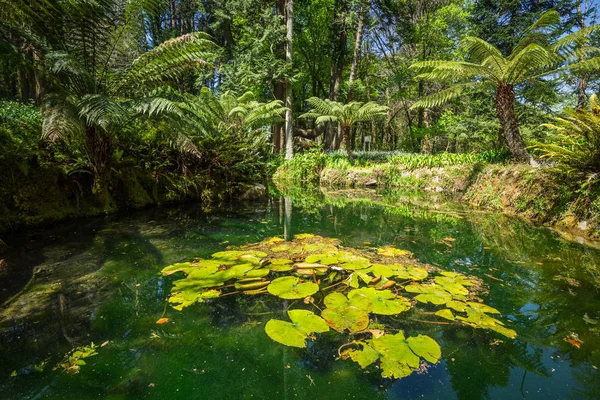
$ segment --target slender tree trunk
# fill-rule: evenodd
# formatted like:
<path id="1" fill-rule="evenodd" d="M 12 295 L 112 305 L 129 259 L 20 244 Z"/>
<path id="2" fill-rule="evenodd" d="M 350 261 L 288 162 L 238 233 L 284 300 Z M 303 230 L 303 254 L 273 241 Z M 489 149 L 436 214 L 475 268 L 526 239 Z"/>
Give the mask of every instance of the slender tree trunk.
<path id="1" fill-rule="evenodd" d="M 498 84 L 496 91 L 496 111 L 502 127 L 502 131 L 513 161 L 522 162 L 531 162 L 531 157 L 527 151 L 519 130 L 514 108 L 515 100 L 514 86 L 507 84 Z"/>
<path id="2" fill-rule="evenodd" d="M 352 101 L 353 95 L 352 84 L 354 81 L 356 76 L 362 43 L 362 39 L 364 30 L 364 25 L 365 15 L 368 9 L 369 5 L 369 0 L 363 0 L 361 4 L 355 42 L 353 57 L 349 78 L 350 89 L 347 98 L 347 102 Z"/>
<path id="3" fill-rule="evenodd" d="M 337 101 L 342 76 L 344 59 L 347 45 L 347 28 L 346 24 L 347 4 L 346 0 L 336 0 L 334 7 L 334 18 L 332 30 L 332 57 L 330 73 L 330 78 L 329 99 L 333 101 Z M 332 123 L 328 123 L 328 126 L 324 140 L 324 147 L 327 149 L 335 149 L 339 147 L 341 132 Z"/>
<path id="4" fill-rule="evenodd" d="M 577 109 L 583 109 L 587 98 L 586 93 L 587 86 L 587 82 L 584 76 L 580 76 L 578 80 L 578 96 Z M 584 29 L 586 26 L 584 17 L 581 6 L 581 0 L 578 0 L 576 4 L 577 12 L 578 23 L 580 29 Z M 579 59 L 580 63 L 583 59 L 581 56 Z"/>
<path id="5" fill-rule="evenodd" d="M 170 20 L 170 24 L 172 29 L 177 29 L 176 18 L 175 0 L 169 0 L 169 6 Z"/>
<path id="6" fill-rule="evenodd" d="M 289 79 L 286 83 L 286 99 L 285 104 L 287 108 L 286 113 L 285 130 L 286 152 L 286 159 L 290 159 L 293 158 L 293 138 L 292 115 L 292 85 Z M 286 5 L 286 61 L 291 67 L 292 63 L 292 54 L 293 32 L 293 0 L 287 0 Z"/>
<path id="7" fill-rule="evenodd" d="M 282 149 L 282 140 L 285 124 L 279 123 L 273 124 L 272 139 L 272 145 L 273 153 L 280 153 Z M 285 105 L 286 84 L 283 79 L 279 78 L 274 83 L 274 88 L 273 92 L 276 100 L 281 100 Z M 276 7 L 277 15 L 281 17 L 281 25 L 287 25 L 286 14 L 286 0 L 276 0 Z M 277 45 L 278 56 L 285 57 L 286 40 L 281 40 Z"/>

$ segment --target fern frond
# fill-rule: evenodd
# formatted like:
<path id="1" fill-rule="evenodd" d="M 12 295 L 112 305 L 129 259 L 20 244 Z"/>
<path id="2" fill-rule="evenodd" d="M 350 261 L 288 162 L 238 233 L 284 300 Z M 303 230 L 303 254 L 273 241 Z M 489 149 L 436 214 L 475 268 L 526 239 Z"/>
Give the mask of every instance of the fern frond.
<path id="1" fill-rule="evenodd" d="M 429 108 L 439 106 L 444 104 L 453 99 L 461 96 L 466 88 L 472 87 L 478 85 L 480 82 L 469 82 L 467 83 L 458 84 L 451 86 L 451 87 L 420 99 L 413 104 L 410 108 L 412 110 L 423 107 L 424 108 Z"/>

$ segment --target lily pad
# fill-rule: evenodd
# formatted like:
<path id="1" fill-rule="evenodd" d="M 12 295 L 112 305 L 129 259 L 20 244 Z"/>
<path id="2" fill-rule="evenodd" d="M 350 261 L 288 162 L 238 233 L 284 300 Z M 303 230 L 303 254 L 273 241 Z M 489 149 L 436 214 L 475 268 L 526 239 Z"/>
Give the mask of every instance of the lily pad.
<path id="1" fill-rule="evenodd" d="M 404 279 L 418 281 L 427 278 L 428 272 L 424 269 L 416 267 L 409 266 L 405 266 L 398 264 L 393 264 L 389 266 L 393 271 L 395 276 L 400 279 Z"/>
<path id="2" fill-rule="evenodd" d="M 446 319 L 454 321 L 455 320 L 455 316 L 453 314 L 451 310 L 447 309 L 443 309 L 435 312 L 435 315 Z"/>
<path id="3" fill-rule="evenodd" d="M 226 251 L 214 253 L 212 256 L 213 259 L 216 259 L 228 261 L 240 261 L 240 262 L 256 264 L 260 263 L 260 259 L 261 259 L 267 256 L 267 253 L 260 251 L 249 250 L 245 251 L 231 250 L 233 251 Z"/>
<path id="4" fill-rule="evenodd" d="M 454 295 L 468 295 L 468 290 L 462 284 L 458 283 L 453 279 L 448 277 L 438 276 L 434 278 L 435 283 L 451 294 Z"/>
<path id="5" fill-rule="evenodd" d="M 292 322 L 283 321 L 274 319 L 268 321 L 265 326 L 265 331 L 271 339 L 287 346 L 298 347 L 306 347 L 306 339 L 313 333 L 320 333 L 328 331 L 329 327 L 326 322 L 322 318 L 307 310 L 288 310 L 288 316 Z"/>
<path id="6" fill-rule="evenodd" d="M 292 267 L 293 262 L 292 260 L 280 258 L 278 258 L 270 260 L 270 264 L 268 266 L 269 269 L 276 272 L 282 272 L 289 271 L 293 269 L 293 265 Z"/>
<path id="7" fill-rule="evenodd" d="M 361 350 L 352 350 L 347 353 L 353 361 L 356 361 L 363 368 L 371 364 L 379 359 L 381 363 L 382 375 L 391 378 L 401 378 L 409 375 L 420 366 L 420 357 L 432 363 L 437 363 L 441 355 L 441 350 L 437 342 L 428 336 L 420 335 L 416 337 L 405 338 L 403 332 L 401 331 L 395 335 L 386 334 L 380 337 L 360 342 Z"/>
<path id="8" fill-rule="evenodd" d="M 342 307 L 338 308 L 327 308 L 322 311 L 321 316 L 328 324 L 329 326 L 338 331 L 341 332 L 347 329 L 351 332 L 358 332 L 366 329 L 369 323 L 369 317 L 367 312 L 355 307 Z"/>
<path id="9" fill-rule="evenodd" d="M 192 305 L 196 303 L 201 303 L 208 299 L 211 299 L 219 297 L 221 293 L 217 290 L 210 289 L 200 293 L 191 291 L 184 291 L 173 294 L 169 299 L 169 303 L 171 303 L 173 308 L 180 311 L 184 308 Z"/>
<path id="10" fill-rule="evenodd" d="M 471 308 L 466 309 L 467 317 L 460 316 L 456 316 L 456 320 L 459 320 L 468 325 L 476 328 L 480 328 L 492 330 L 505 336 L 513 339 L 517 336 L 515 331 L 511 329 L 504 327 L 502 322 L 478 310 Z"/>
<path id="11" fill-rule="evenodd" d="M 414 284 L 405 286 L 405 291 L 412 293 L 420 293 L 414 298 L 418 301 L 424 303 L 431 303 L 437 305 L 447 304 L 446 303 L 452 300 L 452 295 L 442 288 L 432 284 L 422 285 L 424 284 Z"/>
<path id="12" fill-rule="evenodd" d="M 319 286 L 315 283 L 311 282 L 304 282 L 303 284 L 299 278 L 291 276 L 276 278 L 266 289 L 273 295 L 286 299 L 297 299 L 304 298 L 313 294 L 319 290 Z"/>
<path id="13" fill-rule="evenodd" d="M 334 265 L 339 263 L 340 262 L 338 258 L 336 257 L 336 253 L 334 252 L 330 252 L 332 253 L 327 253 L 313 254 L 306 257 L 305 262 L 308 263 L 319 263 L 325 265 Z"/>
<path id="14" fill-rule="evenodd" d="M 378 248 L 377 250 L 378 254 L 379 254 L 386 257 L 391 257 L 408 256 L 412 255 L 412 253 L 406 250 L 399 249 L 392 247 L 385 247 L 383 248 Z"/>
<path id="15" fill-rule="evenodd" d="M 356 296 L 351 300 L 341 293 L 335 292 L 325 297 L 324 302 L 327 307 L 321 314 L 322 318 L 326 320 L 329 325 L 334 329 L 341 332 L 347 329 L 352 332 L 357 332 L 366 329 L 369 323 L 368 311 L 372 308 L 372 304 L 368 298 L 361 296 Z"/>
<path id="16" fill-rule="evenodd" d="M 458 283 L 464 286 L 471 286 L 475 284 L 473 280 L 468 278 L 462 274 L 454 272 L 448 271 L 442 271 L 441 274 L 445 277 L 453 279 L 455 283 Z"/>
<path id="17" fill-rule="evenodd" d="M 372 305 L 372 312 L 376 314 L 387 315 L 394 315 L 409 310 L 411 307 L 410 303 L 403 297 L 397 297 L 394 293 L 389 290 L 377 290 L 373 288 L 363 288 L 352 290 L 348 295 L 349 301 L 362 301 L 366 299 L 370 301 Z M 358 297 L 358 300 L 353 298 Z"/>

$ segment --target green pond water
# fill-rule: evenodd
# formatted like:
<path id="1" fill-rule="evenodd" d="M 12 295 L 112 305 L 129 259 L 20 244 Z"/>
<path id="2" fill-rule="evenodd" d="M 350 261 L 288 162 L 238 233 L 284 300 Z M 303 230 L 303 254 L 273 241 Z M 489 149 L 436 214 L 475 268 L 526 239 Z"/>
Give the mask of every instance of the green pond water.
<path id="1" fill-rule="evenodd" d="M 74 221 L 3 238 L 11 248 L 0 260 L 0 399 L 10 399 L 412 399 L 600 399 L 600 250 L 561 238 L 557 233 L 506 216 L 465 210 L 443 199 L 417 193 L 329 193 L 308 195 L 301 190 L 290 197 L 233 205 L 208 212 L 191 205 Z M 229 296 L 175 311 L 166 303 L 173 280 L 159 273 L 166 265 L 208 256 L 229 246 L 258 242 L 273 236 L 289 237 L 300 232 L 341 239 L 343 246 L 363 249 L 388 245 L 411 251 L 419 262 L 481 278 L 490 291 L 480 297 L 503 313 L 501 319 L 519 335 L 513 340 L 489 331 L 456 325 L 432 324 L 411 320 L 401 325 L 406 335 L 425 334 L 435 339 L 442 347 L 442 360 L 400 380 L 385 379 L 372 368 L 364 369 L 350 360 L 336 360 L 338 348 L 349 336 L 331 332 L 320 335 L 305 348 L 286 347 L 268 338 L 263 327 L 270 318 L 286 319 L 280 302 L 276 309 L 264 309 L 274 303 L 242 295 Z M 104 345 L 74 375 L 55 368 L 72 348 L 92 343 Z M 162 317 L 170 319 L 165 324 L 156 324 Z"/>

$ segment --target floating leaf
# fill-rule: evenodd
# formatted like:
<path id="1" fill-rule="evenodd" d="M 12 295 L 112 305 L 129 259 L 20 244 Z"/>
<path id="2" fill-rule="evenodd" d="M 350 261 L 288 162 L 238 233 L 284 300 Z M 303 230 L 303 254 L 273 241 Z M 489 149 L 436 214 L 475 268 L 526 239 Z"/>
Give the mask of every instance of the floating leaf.
<path id="1" fill-rule="evenodd" d="M 283 245 L 276 246 L 271 248 L 271 251 L 276 252 L 285 252 L 290 250 L 291 248 L 292 247 L 288 244 L 281 244 Z"/>
<path id="2" fill-rule="evenodd" d="M 454 295 L 468 295 L 468 290 L 461 284 L 456 282 L 453 278 L 436 276 L 434 279 L 435 283 L 451 294 Z"/>
<path id="3" fill-rule="evenodd" d="M 331 327 L 336 330 L 341 332 L 347 329 L 352 332 L 357 332 L 366 329 L 369 323 L 369 317 L 367 312 L 355 307 L 345 307 L 341 308 L 327 308 L 322 311 L 321 316 L 329 325 Z"/>
<path id="4" fill-rule="evenodd" d="M 292 267 L 293 262 L 292 260 L 284 259 L 273 259 L 269 265 L 266 267 L 268 268 L 272 271 L 277 272 L 284 272 L 289 271 L 293 269 L 293 265 Z"/>
<path id="5" fill-rule="evenodd" d="M 414 284 L 405 286 L 405 291 L 412 293 L 420 293 L 414 298 L 418 301 L 424 303 L 431 303 L 437 305 L 447 304 L 446 303 L 452 300 L 452 295 L 443 289 L 435 285 L 431 284 L 426 285 L 420 284 Z"/>
<path id="6" fill-rule="evenodd" d="M 339 263 L 340 262 L 338 258 L 337 259 L 336 254 L 337 253 L 333 252 L 332 253 L 318 254 L 313 254 L 306 257 L 305 262 L 310 263 L 319 263 L 325 265 L 334 265 Z"/>
<path id="7" fill-rule="evenodd" d="M 408 279 L 418 281 L 427 278 L 428 272 L 424 269 L 416 267 L 409 266 L 405 266 L 398 264 L 393 264 L 389 266 L 392 270 L 395 276 L 400 279 Z"/>
<path id="8" fill-rule="evenodd" d="M 270 244 L 275 244 L 279 243 L 284 242 L 284 239 L 279 237 L 273 237 L 271 238 L 267 239 L 263 242 L 265 243 Z"/>
<path id="9" fill-rule="evenodd" d="M 380 276 L 384 277 L 389 278 L 395 275 L 395 273 L 391 267 L 387 265 L 379 264 L 372 264 L 367 270 L 363 270 L 360 272 L 366 271 L 366 273 L 371 273 L 376 277 L 380 277 Z"/>
<path id="10" fill-rule="evenodd" d="M 356 296 L 349 300 L 344 294 L 338 292 L 334 292 L 325 297 L 324 302 L 327 307 L 321 314 L 322 318 L 326 320 L 331 327 L 338 331 L 343 331 L 347 329 L 353 332 L 363 331 L 369 324 L 369 319 L 368 312 L 372 307 L 370 300 L 363 296 Z"/>
<path id="11" fill-rule="evenodd" d="M 305 310 L 288 310 L 288 316 L 292 322 L 283 321 L 274 319 L 268 321 L 265 326 L 265 331 L 271 339 L 287 346 L 300 347 L 306 347 L 306 339 L 313 333 L 320 333 L 328 331 L 329 327 L 325 321 L 320 317 L 309 311 Z"/>
<path id="12" fill-rule="evenodd" d="M 291 276 L 287 276 L 278 278 L 272 281 L 267 288 L 270 294 L 286 299 L 300 299 L 311 295 L 315 293 L 319 290 L 319 286 L 312 282 L 307 282 L 301 283 L 299 278 Z"/>
<path id="13" fill-rule="evenodd" d="M 504 327 L 502 322 L 478 310 L 471 308 L 466 309 L 467 317 L 460 316 L 456 316 L 456 319 L 461 321 L 467 325 L 477 328 L 482 328 L 491 330 L 510 338 L 516 338 L 516 333 L 514 330 Z"/>
<path id="14" fill-rule="evenodd" d="M 298 240 L 303 240 L 313 238 L 315 238 L 315 236 L 314 234 L 304 233 L 302 234 L 298 234 L 293 237 Z"/>
<path id="15" fill-rule="evenodd" d="M 471 279 L 470 279 L 459 273 L 447 271 L 442 271 L 441 274 L 442 275 L 449 278 L 453 279 L 455 282 L 460 284 L 464 286 L 471 286 L 475 284 L 475 282 Z"/>
<path id="16" fill-rule="evenodd" d="M 379 359 L 381 363 L 382 375 L 392 378 L 401 378 L 409 375 L 420 366 L 420 357 L 428 361 L 436 364 L 441 356 L 441 350 L 437 342 L 428 336 L 420 335 L 406 339 L 402 331 L 397 334 L 393 335 L 387 334 L 377 338 L 360 342 L 361 350 L 352 350 L 347 353 L 353 361 L 356 361 L 363 368 L 371 364 Z"/>
<path id="17" fill-rule="evenodd" d="M 343 293 L 335 292 L 326 296 L 324 300 L 325 305 L 329 308 L 336 308 L 355 307 L 367 312 L 371 311 L 373 307 L 371 300 L 365 296 L 355 296 L 351 298 L 346 297 Z"/>
<path id="18" fill-rule="evenodd" d="M 443 309 L 436 312 L 435 311 L 435 315 L 449 320 L 455 320 L 455 318 L 451 310 L 447 309 Z"/>
<path id="19" fill-rule="evenodd" d="M 399 249 L 392 247 L 386 247 L 382 248 L 378 248 L 377 251 L 380 255 L 388 257 L 410 256 L 412 253 L 406 250 Z"/>
<path id="20" fill-rule="evenodd" d="M 297 273 L 304 275 L 308 275 L 325 274 L 329 268 L 327 265 L 320 264 L 314 263 L 309 263 L 303 262 L 305 263 L 299 263 L 294 265 L 294 269 L 295 269 Z"/>
<path id="21" fill-rule="evenodd" d="M 368 299 L 372 305 L 372 312 L 376 314 L 387 315 L 392 315 L 400 313 L 411 308 L 410 304 L 404 297 L 397 297 L 394 293 L 389 290 L 377 290 L 372 288 L 353 289 L 348 295 L 349 301 L 361 301 L 364 299 Z M 353 298 L 358 297 L 358 300 Z"/>
<path id="22" fill-rule="evenodd" d="M 216 259 L 228 261 L 240 261 L 245 263 L 249 263 L 256 264 L 260 263 L 260 259 L 266 257 L 267 253 L 260 251 L 255 251 L 251 250 L 241 251 L 231 250 L 233 251 L 226 251 L 214 253 L 212 256 L 213 259 Z"/>

